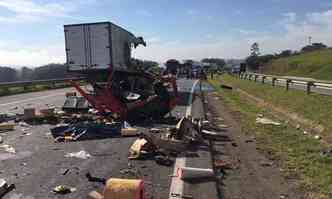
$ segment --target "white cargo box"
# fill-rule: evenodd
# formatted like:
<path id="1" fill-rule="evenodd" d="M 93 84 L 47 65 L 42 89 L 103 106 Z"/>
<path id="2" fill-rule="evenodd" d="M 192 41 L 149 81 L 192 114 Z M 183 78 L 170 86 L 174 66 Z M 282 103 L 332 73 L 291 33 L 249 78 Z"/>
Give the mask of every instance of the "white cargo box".
<path id="1" fill-rule="evenodd" d="M 67 65 L 69 71 L 77 71 L 104 70 L 109 68 L 110 66 L 114 69 L 128 70 L 130 65 L 131 49 L 132 42 L 136 38 L 133 34 L 114 24 L 109 22 L 102 22 L 98 23 L 64 25 Z"/>

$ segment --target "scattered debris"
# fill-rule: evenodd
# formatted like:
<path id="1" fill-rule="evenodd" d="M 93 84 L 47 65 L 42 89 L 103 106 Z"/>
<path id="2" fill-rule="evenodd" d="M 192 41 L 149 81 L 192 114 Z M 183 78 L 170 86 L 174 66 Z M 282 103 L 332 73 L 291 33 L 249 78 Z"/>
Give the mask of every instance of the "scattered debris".
<path id="1" fill-rule="evenodd" d="M 234 88 L 232 86 L 224 84 L 221 84 L 221 88 L 226 89 L 232 90 Z"/>
<path id="2" fill-rule="evenodd" d="M 332 150 L 325 150 L 321 152 L 320 155 L 323 157 L 332 157 Z"/>
<path id="3" fill-rule="evenodd" d="M 229 128 L 229 126 L 224 124 L 218 124 L 218 127 L 222 129 Z"/>
<path id="4" fill-rule="evenodd" d="M 40 109 L 39 111 L 41 115 L 47 117 L 55 115 L 54 114 L 55 109 L 53 108 L 46 108 L 44 109 Z"/>
<path id="5" fill-rule="evenodd" d="M 148 141 L 147 140 L 143 138 L 140 138 L 138 139 L 134 142 L 130 148 L 129 152 L 130 152 L 129 160 L 130 159 L 136 159 L 140 157 L 141 153 L 144 153 L 144 146 L 147 145 Z"/>
<path id="6" fill-rule="evenodd" d="M 10 153 L 16 153 L 16 152 L 15 148 L 11 146 L 6 144 L 2 144 L 1 146 L 0 144 L 0 149 L 2 149 L 7 152 Z"/>
<path id="7" fill-rule="evenodd" d="M 307 131 L 303 131 L 304 136 L 305 135 L 308 135 L 308 132 Z"/>
<path id="8" fill-rule="evenodd" d="M 62 168 L 64 169 L 60 169 L 59 173 L 62 175 L 65 175 L 71 170 L 67 168 Z"/>
<path id="9" fill-rule="evenodd" d="M 15 126 L 15 124 L 11 123 L 3 122 L 5 123 L 0 123 L 0 131 L 13 131 Z"/>
<path id="10" fill-rule="evenodd" d="M 298 130 L 301 128 L 300 124 L 297 124 L 296 127 L 297 131 Z"/>
<path id="11" fill-rule="evenodd" d="M 24 110 L 24 114 L 23 118 L 26 120 L 33 119 L 36 117 L 36 109 L 34 108 L 25 108 Z"/>
<path id="12" fill-rule="evenodd" d="M 322 139 L 321 138 L 321 136 L 317 135 L 315 135 L 314 138 L 318 140 Z"/>
<path id="13" fill-rule="evenodd" d="M 77 93 L 75 92 L 68 92 L 64 95 L 67 97 L 77 96 Z"/>
<path id="14" fill-rule="evenodd" d="M 4 143 L 3 142 L 3 139 L 0 135 L 0 144 Z"/>
<path id="15" fill-rule="evenodd" d="M 238 147 L 237 143 L 233 142 L 230 144 L 234 147 Z"/>
<path id="16" fill-rule="evenodd" d="M 1 198 L 6 194 L 14 189 L 15 189 L 15 185 L 14 184 L 8 185 L 8 184 L 5 179 L 0 178 L 0 198 Z"/>
<path id="17" fill-rule="evenodd" d="M 117 136 L 119 136 L 121 127 L 121 123 L 117 123 L 101 122 L 103 123 L 95 122 L 91 122 L 88 121 L 84 122 L 80 122 L 73 124 L 67 124 L 59 125 L 54 128 L 51 129 L 52 136 L 54 137 L 56 142 L 67 141 L 75 141 L 89 139 L 103 138 L 107 138 Z"/>
<path id="18" fill-rule="evenodd" d="M 257 125 L 258 124 L 271 125 L 280 126 L 281 124 L 281 123 L 273 121 L 273 120 L 266 118 L 262 118 L 258 117 L 256 120 Z"/>
<path id="19" fill-rule="evenodd" d="M 209 178 L 214 177 L 214 173 L 212 169 L 197 168 L 189 167 L 180 167 L 182 168 L 178 168 L 177 172 L 178 176 L 179 177 L 183 180 L 188 180 L 200 178 Z"/>
<path id="20" fill-rule="evenodd" d="M 131 198 L 140 199 L 144 199 L 145 197 L 145 191 L 144 184 L 143 180 L 137 179 L 125 179 L 111 178 L 107 180 L 105 187 L 102 194 L 95 191 L 93 191 L 89 193 L 89 197 L 96 199 L 133 199 Z"/>
<path id="21" fill-rule="evenodd" d="M 62 108 L 63 111 L 68 112 L 88 112 L 89 108 L 89 106 L 88 102 L 84 97 L 72 96 L 68 96 L 66 99 Z"/>
<path id="22" fill-rule="evenodd" d="M 171 193 L 171 197 L 173 197 L 185 199 L 193 199 L 195 198 L 191 195 L 187 195 L 176 193 Z"/>
<path id="23" fill-rule="evenodd" d="M 83 150 L 81 150 L 81 151 L 73 153 L 68 153 L 64 156 L 67 157 L 73 157 L 81 159 L 87 159 L 91 157 L 91 155 L 85 151 Z"/>
<path id="24" fill-rule="evenodd" d="M 273 164 L 273 162 L 267 161 L 261 161 L 260 164 L 261 166 L 266 167 L 271 167 Z"/>
<path id="25" fill-rule="evenodd" d="M 281 194 L 279 198 L 281 199 L 285 199 L 288 198 L 288 195 L 285 194 Z"/>
<path id="26" fill-rule="evenodd" d="M 157 164 L 165 166 L 172 166 L 174 164 L 174 160 L 171 159 L 167 156 L 161 155 L 157 155 L 156 157 L 155 155 L 155 160 Z"/>
<path id="27" fill-rule="evenodd" d="M 253 136 L 251 137 L 250 138 L 245 140 L 246 143 L 251 143 L 255 141 L 257 139 Z"/>
<path id="28" fill-rule="evenodd" d="M 119 171 L 121 175 L 122 173 L 123 175 L 126 174 L 130 175 L 134 177 L 137 177 L 138 175 L 138 170 L 136 169 L 123 169 Z"/>
<path id="29" fill-rule="evenodd" d="M 262 114 L 257 114 L 258 119 L 259 118 L 263 118 L 265 116 Z"/>
<path id="30" fill-rule="evenodd" d="M 88 172 L 89 173 L 85 173 L 87 174 L 85 175 L 89 182 L 97 182 L 101 183 L 105 185 L 107 180 L 104 178 L 94 177 Z"/>
<path id="31" fill-rule="evenodd" d="M 226 170 L 231 169 L 235 169 L 239 168 L 239 160 L 237 161 L 229 161 L 219 160 L 215 160 L 214 165 L 217 169 Z"/>
<path id="32" fill-rule="evenodd" d="M 57 186 L 53 189 L 54 194 L 55 193 L 60 194 L 66 194 L 74 192 L 77 190 L 76 188 L 67 186 L 65 185 L 59 185 Z"/>
<path id="33" fill-rule="evenodd" d="M 202 130 L 202 132 L 201 132 L 204 138 L 212 140 L 221 141 L 227 142 L 232 140 L 228 137 L 230 136 L 225 135 L 215 132 L 206 130 Z"/>
<path id="34" fill-rule="evenodd" d="M 123 137 L 130 136 L 136 136 L 140 134 L 138 130 L 138 129 L 132 127 L 125 121 L 122 129 L 121 130 L 121 136 L 125 136 Z"/>

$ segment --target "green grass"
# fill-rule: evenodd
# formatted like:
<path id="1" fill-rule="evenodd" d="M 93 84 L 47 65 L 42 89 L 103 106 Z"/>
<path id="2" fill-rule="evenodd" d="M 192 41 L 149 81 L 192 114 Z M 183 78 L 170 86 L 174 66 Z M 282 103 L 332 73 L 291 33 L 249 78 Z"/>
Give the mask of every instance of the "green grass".
<path id="1" fill-rule="evenodd" d="M 322 50 L 306 53 L 285 58 L 281 58 L 273 61 L 264 67 L 264 73 L 272 74 L 277 75 L 283 75 L 296 76 L 309 77 L 317 79 L 326 80 L 332 80 L 332 49 L 325 49 L 327 50 Z"/>
<path id="2" fill-rule="evenodd" d="M 67 84 L 59 84 L 54 87 L 52 87 L 49 85 L 38 85 L 30 86 L 26 88 L 22 87 L 14 87 L 0 88 L 0 96 L 5 96 L 19 94 L 33 92 L 41 91 L 46 90 L 55 89 L 64 88 L 70 86 Z"/>
<path id="3" fill-rule="evenodd" d="M 271 103 L 276 106 L 281 107 L 291 112 L 295 112 L 303 117 L 311 120 L 323 125 L 323 126 L 327 128 L 323 135 L 326 136 L 326 139 L 332 140 L 332 135 L 329 133 L 332 132 L 332 97 L 312 93 L 314 94 L 307 95 L 304 91 L 296 90 L 292 90 L 286 91 L 286 89 L 282 87 L 273 87 L 268 84 L 263 84 L 256 82 L 246 80 L 242 80 L 229 75 L 225 75 L 221 78 L 226 82 L 266 101 Z"/>
<path id="4" fill-rule="evenodd" d="M 255 123 L 257 115 L 262 113 L 269 118 L 276 119 L 263 109 L 257 107 L 241 97 L 238 93 L 234 91 L 224 90 L 220 88 L 220 82 L 219 78 L 214 80 L 209 80 L 210 84 L 213 85 L 222 97 L 226 104 L 234 111 L 240 112 L 240 125 L 243 132 L 256 135 L 257 143 L 259 149 L 271 155 L 280 165 L 286 178 L 296 178 L 299 182 L 299 187 L 303 192 L 313 194 L 313 198 L 322 199 L 332 198 L 332 156 L 322 156 L 321 152 L 325 147 L 318 141 L 308 136 L 306 136 L 300 131 L 286 125 L 279 126 L 261 125 Z M 232 83 L 237 82 L 227 75 L 225 81 L 228 83 Z M 253 87 L 247 81 L 248 87 Z"/>

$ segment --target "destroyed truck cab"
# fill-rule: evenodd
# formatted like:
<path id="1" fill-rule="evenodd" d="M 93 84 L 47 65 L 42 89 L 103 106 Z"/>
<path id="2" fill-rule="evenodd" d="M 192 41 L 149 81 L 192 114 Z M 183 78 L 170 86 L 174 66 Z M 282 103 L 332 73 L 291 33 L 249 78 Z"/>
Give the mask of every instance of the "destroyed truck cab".
<path id="1" fill-rule="evenodd" d="M 90 92 L 86 91 L 77 83 L 72 81 L 71 83 L 88 102 L 95 109 L 101 114 L 111 114 L 114 116 L 119 115 L 122 119 L 139 118 L 162 117 L 167 113 L 175 106 L 177 99 L 177 88 L 175 78 L 171 76 L 161 77 L 142 71 L 138 71 L 131 63 L 131 50 L 139 45 L 147 46 L 142 37 L 136 37 L 131 33 L 124 29 L 110 22 L 101 22 L 99 23 L 75 24 L 64 26 L 66 53 L 68 71 L 85 77 L 92 89 Z M 174 93 L 169 92 L 172 88 Z"/>

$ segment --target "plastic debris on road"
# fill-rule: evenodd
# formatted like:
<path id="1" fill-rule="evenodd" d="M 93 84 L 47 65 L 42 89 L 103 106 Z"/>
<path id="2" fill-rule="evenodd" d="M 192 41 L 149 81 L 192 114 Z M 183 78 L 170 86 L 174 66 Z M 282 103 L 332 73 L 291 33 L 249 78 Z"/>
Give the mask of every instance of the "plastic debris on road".
<path id="1" fill-rule="evenodd" d="M 78 189 L 75 188 L 66 186 L 67 185 L 59 185 L 57 186 L 53 189 L 54 194 L 55 193 L 62 194 L 66 194 L 74 192 Z"/>
<path id="2" fill-rule="evenodd" d="M 210 178 L 215 177 L 214 172 L 212 169 L 199 168 L 187 167 L 180 167 L 182 168 L 178 168 L 177 172 L 178 176 L 179 177 L 183 180 L 188 180 L 200 178 Z"/>
<path id="3" fill-rule="evenodd" d="M 14 184 L 8 185 L 8 184 L 5 179 L 0 178 L 0 198 L 1 198 L 6 194 L 12 190 L 15 189 L 15 185 Z"/>
<path id="4" fill-rule="evenodd" d="M 83 150 L 81 151 L 72 153 L 68 153 L 64 156 L 67 157 L 71 157 L 69 158 L 73 157 L 81 159 L 87 159 L 91 157 L 91 155 L 85 151 Z"/>
<path id="5" fill-rule="evenodd" d="M 130 148 L 129 152 L 130 152 L 129 160 L 130 159 L 136 159 L 140 157 L 142 150 L 142 149 L 148 142 L 147 140 L 143 138 L 140 138 L 138 139 L 134 142 Z"/>
<path id="6" fill-rule="evenodd" d="M 16 125 L 12 123 L 8 123 L 7 122 L 3 123 L 0 123 L 0 131 L 13 131 L 15 126 Z"/>
<path id="7" fill-rule="evenodd" d="M 272 125 L 279 126 L 281 125 L 281 123 L 273 121 L 273 120 L 266 118 L 260 118 L 259 116 L 256 120 L 256 124 Z"/>
<path id="8" fill-rule="evenodd" d="M 7 152 L 10 153 L 16 153 L 16 152 L 15 148 L 9 145 L 5 144 L 1 145 L 0 144 L 0 149 L 2 149 Z"/>

